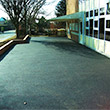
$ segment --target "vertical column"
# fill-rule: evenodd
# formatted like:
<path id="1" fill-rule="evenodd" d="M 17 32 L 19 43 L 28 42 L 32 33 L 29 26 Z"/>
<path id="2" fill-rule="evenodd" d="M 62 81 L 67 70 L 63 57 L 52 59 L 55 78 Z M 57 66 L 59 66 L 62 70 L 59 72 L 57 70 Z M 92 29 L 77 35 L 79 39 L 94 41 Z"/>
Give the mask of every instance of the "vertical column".
<path id="1" fill-rule="evenodd" d="M 104 16 L 105 14 L 105 19 L 104 24 L 105 22 L 104 29 L 104 52 L 105 54 L 105 49 L 106 43 L 105 45 L 106 41 L 105 43 L 106 37 L 106 15 L 107 5 L 105 5 L 105 9 Z"/>
<path id="2" fill-rule="evenodd" d="M 83 44 L 85 44 L 85 39 L 84 41 L 85 37 L 85 14 L 84 12 L 82 19 L 82 30 L 83 40 Z"/>
<path id="3" fill-rule="evenodd" d="M 95 14 L 94 11 L 95 5 L 94 7 L 95 3 L 94 0 L 93 1 L 93 37 L 94 39 L 94 26 L 95 28 L 94 18 Z M 94 50 L 94 40 L 93 38 L 92 41 L 92 47 Z"/>
<path id="4" fill-rule="evenodd" d="M 98 51 L 99 49 L 99 40 L 100 28 L 99 29 L 100 23 L 99 21 L 100 17 L 100 0 L 98 0 Z"/>

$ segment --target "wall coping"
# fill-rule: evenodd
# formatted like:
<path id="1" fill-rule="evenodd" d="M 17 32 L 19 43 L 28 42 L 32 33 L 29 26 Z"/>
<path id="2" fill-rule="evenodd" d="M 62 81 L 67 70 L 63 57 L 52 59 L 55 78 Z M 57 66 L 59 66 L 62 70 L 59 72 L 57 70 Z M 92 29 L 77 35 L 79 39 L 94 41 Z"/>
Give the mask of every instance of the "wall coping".
<path id="1" fill-rule="evenodd" d="M 8 41 L 7 43 L 0 47 L 0 55 L 2 55 L 3 54 L 13 46 L 17 44 L 20 44 L 29 43 L 28 38 L 29 40 L 29 35 L 27 35 L 22 39 L 16 39 Z"/>

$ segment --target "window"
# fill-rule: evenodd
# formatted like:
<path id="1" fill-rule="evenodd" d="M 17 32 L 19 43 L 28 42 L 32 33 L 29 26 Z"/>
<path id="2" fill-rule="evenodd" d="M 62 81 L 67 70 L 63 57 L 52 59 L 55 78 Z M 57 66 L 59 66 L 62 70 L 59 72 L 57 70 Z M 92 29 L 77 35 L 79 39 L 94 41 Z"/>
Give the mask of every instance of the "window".
<path id="1" fill-rule="evenodd" d="M 107 4 L 107 8 L 106 13 L 109 14 L 110 14 L 110 2 L 108 3 Z"/>
<path id="2" fill-rule="evenodd" d="M 105 8 L 100 8 L 100 15 L 104 15 Z"/>
<path id="3" fill-rule="evenodd" d="M 93 36 L 93 19 L 91 19 L 90 22 L 90 36 Z"/>
<path id="4" fill-rule="evenodd" d="M 98 31 L 96 30 L 94 30 L 94 37 L 97 38 L 98 38 Z"/>
<path id="5" fill-rule="evenodd" d="M 86 12 L 86 17 L 89 17 L 89 12 Z"/>
<path id="6" fill-rule="evenodd" d="M 98 21 L 94 21 L 96 22 L 93 24 L 95 24 L 95 28 L 99 27 L 98 26 Z"/>
<path id="7" fill-rule="evenodd" d="M 75 23 L 75 31 L 79 31 L 78 24 L 79 23 Z"/>
<path id="8" fill-rule="evenodd" d="M 90 17 L 94 16 L 93 15 L 93 10 L 91 10 L 90 13 Z"/>
<path id="9" fill-rule="evenodd" d="M 69 24 L 69 28 L 71 31 L 71 24 Z"/>
<path id="10" fill-rule="evenodd" d="M 90 30 L 86 29 L 86 35 L 89 36 L 89 31 Z"/>
<path id="11" fill-rule="evenodd" d="M 74 30 L 74 23 L 71 23 L 71 30 Z"/>
<path id="12" fill-rule="evenodd" d="M 77 29 L 79 29 L 78 27 L 78 23 L 71 23 L 70 26 L 70 30 L 76 31 L 80 31 Z"/>
<path id="13" fill-rule="evenodd" d="M 82 35 L 82 22 L 80 22 L 80 29 Z"/>
<path id="14" fill-rule="evenodd" d="M 106 28 L 110 28 L 110 20 L 107 20 L 106 23 Z"/>
<path id="15" fill-rule="evenodd" d="M 86 27 L 90 26 L 89 25 L 89 21 L 86 21 Z"/>
<path id="16" fill-rule="evenodd" d="M 98 9 L 96 9 L 95 11 L 94 9 L 95 16 L 98 16 Z"/>
<path id="17" fill-rule="evenodd" d="M 102 19 L 99 19 L 99 29 L 100 30 L 99 33 L 100 31 L 99 36 L 100 39 L 104 39 L 104 23 L 105 19 L 104 18 L 100 18 Z"/>
<path id="18" fill-rule="evenodd" d="M 106 32 L 106 36 L 105 40 L 106 40 L 110 41 L 110 32 Z"/>

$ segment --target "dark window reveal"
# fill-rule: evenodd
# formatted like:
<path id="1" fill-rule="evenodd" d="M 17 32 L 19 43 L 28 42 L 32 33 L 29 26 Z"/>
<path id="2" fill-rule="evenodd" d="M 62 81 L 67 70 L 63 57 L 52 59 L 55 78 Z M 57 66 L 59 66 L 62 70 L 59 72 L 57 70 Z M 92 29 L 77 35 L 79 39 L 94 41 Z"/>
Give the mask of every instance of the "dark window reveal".
<path id="1" fill-rule="evenodd" d="M 86 29 L 86 35 L 89 36 L 89 31 L 90 30 Z"/>
<path id="2" fill-rule="evenodd" d="M 93 10 L 91 10 L 90 13 L 90 17 L 94 16 L 93 15 Z"/>
<path id="3" fill-rule="evenodd" d="M 100 30 L 99 33 L 100 31 L 99 36 L 100 39 L 104 39 L 104 23 L 105 19 L 103 18 L 102 17 L 99 21 L 99 29 Z"/>
<path id="4" fill-rule="evenodd" d="M 100 8 L 100 15 L 104 15 L 104 12 L 105 8 Z"/>
<path id="5" fill-rule="evenodd" d="M 108 3 L 107 4 L 107 8 L 106 13 L 109 14 L 110 14 L 110 2 Z"/>
<path id="6" fill-rule="evenodd" d="M 80 29 L 82 35 L 82 22 L 80 22 Z"/>
<path id="7" fill-rule="evenodd" d="M 86 12 L 86 17 L 89 17 L 89 12 Z"/>
<path id="8" fill-rule="evenodd" d="M 107 20 L 106 23 L 106 28 L 110 28 L 110 20 Z"/>
<path id="9" fill-rule="evenodd" d="M 95 26 L 97 29 L 98 25 L 98 21 L 95 21 Z"/>
<path id="10" fill-rule="evenodd" d="M 89 22 L 87 20 L 86 22 L 86 27 L 90 26 L 89 25 Z"/>
<path id="11" fill-rule="evenodd" d="M 94 37 L 97 38 L 98 38 L 98 31 L 96 30 L 94 30 Z"/>
<path id="12" fill-rule="evenodd" d="M 96 9 L 95 11 L 94 9 L 95 16 L 98 16 L 98 9 Z"/>
<path id="13" fill-rule="evenodd" d="M 93 36 L 93 19 L 91 19 L 90 22 L 90 36 Z"/>
<path id="14" fill-rule="evenodd" d="M 110 41 L 110 32 L 106 32 L 106 36 L 105 40 L 106 40 Z"/>

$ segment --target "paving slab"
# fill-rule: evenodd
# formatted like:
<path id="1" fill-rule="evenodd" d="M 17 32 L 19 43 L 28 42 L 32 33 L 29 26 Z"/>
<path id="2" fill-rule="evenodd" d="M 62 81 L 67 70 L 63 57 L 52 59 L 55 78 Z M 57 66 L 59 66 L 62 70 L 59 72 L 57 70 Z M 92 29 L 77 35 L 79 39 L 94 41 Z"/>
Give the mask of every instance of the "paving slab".
<path id="1" fill-rule="evenodd" d="M 83 110 L 88 109 L 110 109 L 110 59 L 95 52 L 81 45 L 66 38 L 56 37 L 32 37 L 29 44 L 21 44 L 17 45 L 1 60 L 0 65 L 0 110 L 75 110 L 79 109 Z"/>

